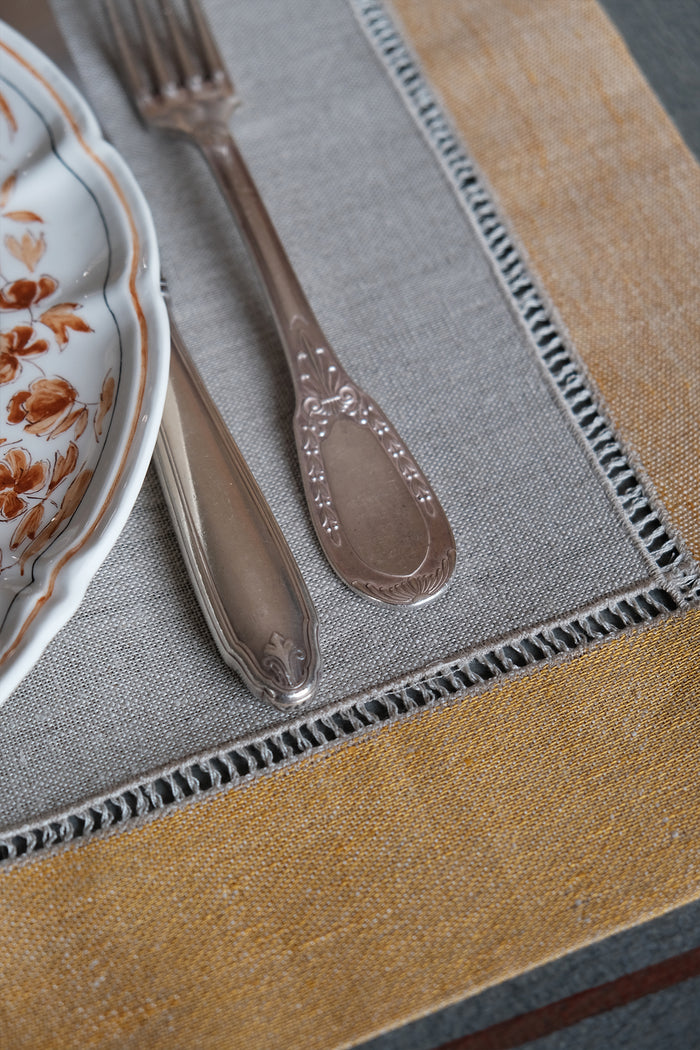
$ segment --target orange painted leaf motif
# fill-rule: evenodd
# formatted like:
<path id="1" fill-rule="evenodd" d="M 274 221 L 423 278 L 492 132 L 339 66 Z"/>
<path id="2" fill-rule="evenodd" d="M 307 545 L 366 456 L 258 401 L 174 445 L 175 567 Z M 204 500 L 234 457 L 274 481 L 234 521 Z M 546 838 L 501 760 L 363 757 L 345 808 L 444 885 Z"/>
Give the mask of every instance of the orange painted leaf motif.
<path id="1" fill-rule="evenodd" d="M 33 540 L 44 516 L 44 505 L 40 503 L 34 506 L 21 520 L 17 527 L 14 531 L 10 540 L 10 549 L 14 550 L 18 547 L 28 538 Z"/>
<path id="2" fill-rule="evenodd" d="M 13 173 L 5 179 L 0 188 L 0 208 L 4 209 L 9 202 L 11 196 L 17 181 L 16 173 Z"/>
<path id="3" fill-rule="evenodd" d="M 44 275 L 37 281 L 26 279 L 17 280 L 5 286 L 0 292 L 0 309 L 11 310 L 25 309 L 39 302 L 55 291 L 59 284 L 51 277 Z"/>
<path id="4" fill-rule="evenodd" d="M 0 93 L 0 112 L 7 122 L 12 133 L 17 132 L 17 123 L 10 107 L 3 95 Z"/>
<path id="5" fill-rule="evenodd" d="M 19 356 L 25 356 L 44 352 L 48 347 L 47 341 L 42 339 L 30 342 L 34 332 L 32 325 L 21 324 L 16 326 L 7 333 L 0 333 L 0 350 Z"/>
<path id="6" fill-rule="evenodd" d="M 21 365 L 17 358 L 11 354 L 3 351 L 0 355 L 0 384 L 5 384 L 14 380 L 21 370 Z"/>
<path id="7" fill-rule="evenodd" d="M 4 213 L 4 217 L 18 222 L 27 222 L 31 223 L 36 222 L 43 222 L 43 219 L 34 212 L 25 210 L 16 210 Z"/>
<path id="8" fill-rule="evenodd" d="M 73 481 L 67 489 L 60 508 L 44 527 L 33 539 L 23 553 L 20 562 L 20 569 L 22 574 L 28 561 L 44 549 L 48 542 L 63 523 L 71 517 L 81 502 L 92 476 L 92 471 L 85 469 Z"/>
<path id="9" fill-rule="evenodd" d="M 29 465 L 30 459 L 29 455 L 25 449 L 19 448 L 12 448 L 6 452 L 0 465 L 0 488 L 4 488 L 11 484 L 14 484 L 15 477 L 19 475 Z"/>
<path id="10" fill-rule="evenodd" d="M 35 492 L 42 487 L 46 479 L 47 469 L 47 462 L 40 460 L 32 464 L 29 454 L 23 449 L 13 448 L 6 452 L 3 465 L 8 467 L 12 472 L 15 490 L 21 494 Z"/>
<path id="11" fill-rule="evenodd" d="M 77 463 L 78 455 L 78 448 L 76 444 L 71 441 L 65 454 L 55 453 L 54 467 L 47 492 L 50 493 L 68 476 L 73 472 Z"/>
<path id="12" fill-rule="evenodd" d="M 113 402 L 115 387 L 115 379 L 110 374 L 104 380 L 100 396 L 100 399 L 94 421 L 94 428 L 96 439 L 100 438 L 105 417 Z"/>
<path id="13" fill-rule="evenodd" d="M 0 491 L 0 517 L 5 520 L 12 520 L 22 513 L 26 506 L 26 500 L 19 496 L 13 489 Z"/>
<path id="14" fill-rule="evenodd" d="M 46 249 L 46 244 L 43 232 L 37 239 L 28 231 L 23 234 L 21 241 L 12 235 L 6 235 L 5 244 L 9 252 L 20 261 L 32 272 L 43 255 Z"/>
<path id="15" fill-rule="evenodd" d="M 0 333 L 0 385 L 12 381 L 20 373 L 22 366 L 19 358 L 44 353 L 48 348 L 47 340 L 31 340 L 35 332 L 31 325 L 17 325 L 7 333 Z"/>
<path id="16" fill-rule="evenodd" d="M 73 312 L 79 308 L 78 304 L 65 302 L 57 304 L 51 307 L 40 316 L 39 320 L 53 331 L 61 348 L 67 345 L 69 337 L 69 330 L 81 332 L 89 332 L 94 331 L 83 319 Z"/>
<path id="17" fill-rule="evenodd" d="M 76 439 L 82 435 L 87 425 L 89 416 L 87 408 L 85 407 L 80 414 L 76 422 L 74 431 Z"/>
<path id="18" fill-rule="evenodd" d="M 67 416 L 54 427 L 51 433 L 51 437 L 55 437 L 75 426 L 75 435 L 76 439 L 80 437 L 84 431 L 86 427 L 88 419 L 88 411 L 86 407 L 79 407 Z"/>
<path id="19" fill-rule="evenodd" d="M 20 390 L 13 395 L 8 405 L 8 413 L 7 418 L 9 423 L 14 424 L 22 422 L 25 418 L 24 403 L 30 395 L 30 390 Z"/>
<path id="20" fill-rule="evenodd" d="M 31 458 L 25 449 L 13 448 L 6 452 L 0 464 L 0 515 L 6 520 L 12 520 L 25 510 L 26 505 L 25 494 L 35 492 L 45 484 L 48 464 L 43 461 L 31 462 Z"/>
<path id="21" fill-rule="evenodd" d="M 66 380 L 60 377 L 37 379 L 31 384 L 29 390 L 20 390 L 13 395 L 8 405 L 7 419 L 10 424 L 24 423 L 24 429 L 30 433 L 52 437 L 63 432 L 75 423 L 83 409 L 73 410 L 77 394 L 75 388 Z"/>

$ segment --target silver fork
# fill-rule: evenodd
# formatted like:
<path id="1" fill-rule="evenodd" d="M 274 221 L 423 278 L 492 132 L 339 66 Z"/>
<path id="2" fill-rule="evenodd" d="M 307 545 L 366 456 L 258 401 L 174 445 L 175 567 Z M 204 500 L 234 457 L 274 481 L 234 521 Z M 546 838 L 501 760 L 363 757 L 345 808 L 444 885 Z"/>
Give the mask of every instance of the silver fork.
<path id="1" fill-rule="evenodd" d="M 452 531 L 437 497 L 400 436 L 376 403 L 344 372 L 318 323 L 227 125 L 238 99 L 201 8 L 195 0 L 183 0 L 184 20 L 170 0 L 132 0 L 141 39 L 139 45 L 122 14 L 129 0 L 105 0 L 124 74 L 138 111 L 147 124 L 190 137 L 208 161 L 253 258 L 266 293 L 294 383 L 296 398 L 294 432 L 309 511 L 320 543 L 333 569 L 350 587 L 372 599 L 391 604 L 420 604 L 442 593 L 454 569 L 456 554 Z"/>

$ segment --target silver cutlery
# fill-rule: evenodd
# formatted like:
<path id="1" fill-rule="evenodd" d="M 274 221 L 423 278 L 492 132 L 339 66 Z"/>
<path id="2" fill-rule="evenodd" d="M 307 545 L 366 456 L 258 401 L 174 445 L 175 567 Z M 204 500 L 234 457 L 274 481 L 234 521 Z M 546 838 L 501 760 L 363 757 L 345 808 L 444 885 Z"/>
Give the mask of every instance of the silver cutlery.
<path id="1" fill-rule="evenodd" d="M 303 578 L 269 506 L 206 389 L 175 326 L 165 283 L 162 290 L 170 313 L 172 353 L 167 394 L 154 459 L 194 590 L 222 657 L 240 676 L 254 694 L 285 711 L 312 697 L 320 674 L 317 616 Z M 44 51 L 85 96 L 85 90 L 47 0 L 0 0 L 0 14 Z"/>
<path id="2" fill-rule="evenodd" d="M 154 455 L 154 461 L 193 587 L 215 642 L 225 662 L 237 671 L 254 694 L 282 710 L 288 710 L 311 698 L 321 675 L 317 615 L 299 568 L 265 498 L 204 385 L 171 316 L 171 360 L 167 395 Z"/>
<path id="3" fill-rule="evenodd" d="M 138 112 L 148 125 L 184 135 L 195 143 L 208 161 L 253 258 L 266 293 L 294 383 L 296 398 L 294 432 L 307 502 L 318 539 L 333 569 L 351 588 L 372 599 L 391 604 L 421 604 L 443 592 L 454 569 L 456 554 L 452 531 L 436 495 L 400 436 L 376 403 L 348 376 L 325 338 L 227 125 L 238 100 L 201 8 L 195 0 L 185 0 L 178 11 L 170 0 L 148 3 L 144 0 L 106 0 L 121 67 Z"/>

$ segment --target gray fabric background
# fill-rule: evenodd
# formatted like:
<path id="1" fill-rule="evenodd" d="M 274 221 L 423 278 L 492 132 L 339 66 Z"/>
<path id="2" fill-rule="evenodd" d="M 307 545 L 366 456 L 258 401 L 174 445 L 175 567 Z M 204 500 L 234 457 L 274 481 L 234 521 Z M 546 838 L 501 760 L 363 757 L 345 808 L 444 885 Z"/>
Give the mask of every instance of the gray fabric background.
<path id="1" fill-rule="evenodd" d="M 319 610 L 325 673 L 316 706 L 356 694 L 513 631 L 520 631 L 645 580 L 650 572 L 517 324 L 465 215 L 344 0 L 243 0 L 235 6 L 216 0 L 205 5 L 244 102 L 234 119 L 237 136 L 322 324 L 351 373 L 385 408 L 425 470 L 453 523 L 459 554 L 457 574 L 448 595 L 423 610 L 374 607 L 339 584 L 319 552 L 305 510 L 291 438 L 292 397 L 280 348 L 245 252 L 208 171 L 191 146 L 142 131 L 103 52 L 102 5 L 58 0 L 55 5 L 101 122 L 139 179 L 154 212 L 178 323 L 210 389 L 290 541 Z M 282 721 L 284 716 L 254 700 L 220 661 L 190 590 L 157 483 L 151 473 L 122 537 L 91 587 L 79 612 L 0 712 L 0 826 L 13 827 L 69 806 L 170 763 Z"/>
<path id="2" fill-rule="evenodd" d="M 601 4 L 617 27 L 634 58 L 683 136 L 688 147 L 700 158 L 700 4 L 696 0 L 601 0 Z"/>
<path id="3" fill-rule="evenodd" d="M 457 1050 L 449 1045 L 449 1041 L 465 1037 L 583 991 L 661 962 L 696 947 L 699 942 L 700 902 L 696 902 L 653 921 L 616 935 L 488 989 L 482 993 L 386 1034 L 362 1043 L 358 1050 Z M 700 1015 L 700 978 L 695 978 L 606 1013 L 590 1017 L 569 1028 L 517 1045 L 524 1050 L 696 1050 L 699 1045 L 698 1022 Z"/>

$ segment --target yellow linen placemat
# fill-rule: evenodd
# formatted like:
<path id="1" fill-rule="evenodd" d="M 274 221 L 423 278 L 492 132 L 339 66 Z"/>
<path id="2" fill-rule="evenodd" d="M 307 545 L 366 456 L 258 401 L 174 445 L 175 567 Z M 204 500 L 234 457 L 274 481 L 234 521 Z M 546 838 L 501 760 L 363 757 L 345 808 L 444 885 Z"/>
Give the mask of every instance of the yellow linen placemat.
<path id="1" fill-rule="evenodd" d="M 244 783 L 214 791 L 119 829 L 9 864 L 2 873 L 0 939 L 5 960 L 0 1034 L 13 1046 L 345 1047 L 697 897 L 700 889 L 697 766 L 700 622 L 693 609 L 449 703 L 387 723 L 317 755 Z M 445 101 L 607 403 L 607 408 L 693 552 L 698 554 L 697 457 L 696 274 L 690 254 L 697 237 L 700 178 L 697 167 L 596 4 L 439 1 L 426 5 L 399 0 L 395 6 L 421 63 Z"/>
<path id="2" fill-rule="evenodd" d="M 0 949 L 5 960 L 0 1034 L 12 1047 L 244 1047 L 310 1050 L 347 1046 L 696 897 L 700 888 L 700 807 L 698 798 L 700 613 L 694 612 L 579 655 L 563 666 L 545 668 L 476 696 L 396 723 L 243 787 L 223 789 L 118 830 L 15 863 L 1 876 Z"/>

